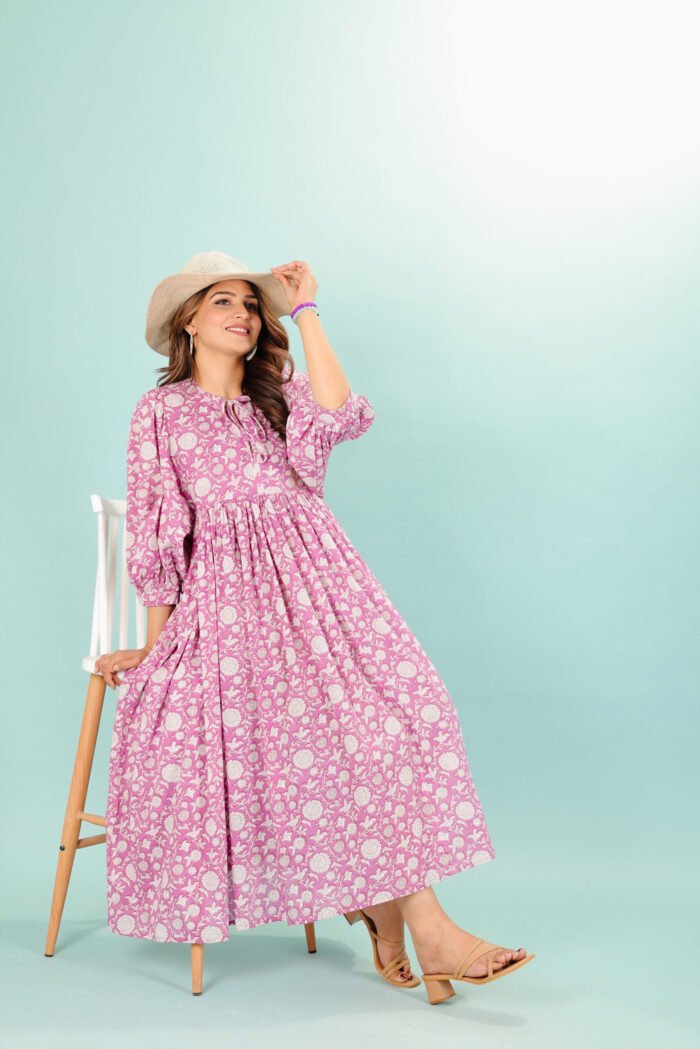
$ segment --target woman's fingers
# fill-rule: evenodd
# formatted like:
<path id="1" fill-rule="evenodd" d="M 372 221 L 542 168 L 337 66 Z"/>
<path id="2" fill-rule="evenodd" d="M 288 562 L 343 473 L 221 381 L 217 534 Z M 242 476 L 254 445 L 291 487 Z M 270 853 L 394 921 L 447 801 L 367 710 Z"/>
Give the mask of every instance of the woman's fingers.
<path id="1" fill-rule="evenodd" d="M 117 673 L 129 668 L 133 661 L 129 653 L 119 651 L 100 656 L 95 662 L 95 672 L 102 674 L 107 685 L 112 688 L 122 684 L 123 680 L 118 677 Z"/>
<path id="2" fill-rule="evenodd" d="M 121 650 L 98 657 L 95 661 L 95 673 L 102 674 L 107 685 L 113 688 L 123 683 L 123 679 L 116 675 L 139 665 L 153 649 L 152 644 L 139 649 Z"/>
<path id="3" fill-rule="evenodd" d="M 308 265 L 304 262 L 298 260 L 287 264 L 271 267 L 271 272 L 275 275 L 285 276 L 285 273 L 296 278 L 300 278 L 304 271 L 308 269 Z"/>

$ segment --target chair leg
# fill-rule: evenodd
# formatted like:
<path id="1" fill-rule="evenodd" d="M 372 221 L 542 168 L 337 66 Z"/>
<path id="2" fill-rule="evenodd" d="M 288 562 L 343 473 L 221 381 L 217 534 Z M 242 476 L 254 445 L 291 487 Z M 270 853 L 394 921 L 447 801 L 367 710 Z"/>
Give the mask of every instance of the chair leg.
<path id="1" fill-rule="evenodd" d="M 192 989 L 192 995 L 202 995 L 203 971 L 203 958 L 204 946 L 203 942 L 192 942 L 191 947 Z M 308 953 L 316 953 L 315 926 L 313 922 L 304 924 Z"/>
<path id="2" fill-rule="evenodd" d="M 315 935 L 315 926 L 314 922 L 309 922 L 304 925 L 308 953 L 315 953 L 317 949 Z"/>
<path id="3" fill-rule="evenodd" d="M 192 986 L 192 995 L 202 995 L 203 956 L 204 946 L 203 942 L 193 942 L 191 945 Z"/>
<path id="4" fill-rule="evenodd" d="M 106 688 L 104 677 L 100 674 L 90 674 L 88 687 L 60 843 L 48 929 L 45 947 L 45 956 L 53 957 L 76 850 L 84 845 L 99 844 L 105 840 L 104 834 L 79 843 L 79 838 Z"/>

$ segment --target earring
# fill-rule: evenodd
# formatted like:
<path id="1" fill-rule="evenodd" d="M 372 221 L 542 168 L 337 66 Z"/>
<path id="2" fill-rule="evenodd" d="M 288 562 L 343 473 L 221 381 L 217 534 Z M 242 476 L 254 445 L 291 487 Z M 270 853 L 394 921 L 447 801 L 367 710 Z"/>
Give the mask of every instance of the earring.
<path id="1" fill-rule="evenodd" d="M 191 332 L 189 334 L 190 351 L 190 355 L 194 357 L 194 353 L 193 336 Z"/>
<path id="2" fill-rule="evenodd" d="M 257 342 L 256 344 L 253 348 L 253 349 L 245 358 L 246 360 L 250 360 L 254 355 L 257 349 Z"/>

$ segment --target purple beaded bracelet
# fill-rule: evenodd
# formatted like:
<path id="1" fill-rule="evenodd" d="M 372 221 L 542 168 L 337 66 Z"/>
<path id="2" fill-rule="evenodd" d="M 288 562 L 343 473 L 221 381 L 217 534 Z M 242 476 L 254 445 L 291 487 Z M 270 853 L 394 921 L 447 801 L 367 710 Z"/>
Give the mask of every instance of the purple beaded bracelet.
<path id="1" fill-rule="evenodd" d="M 292 319 L 296 324 L 296 316 L 302 311 L 306 309 L 314 309 L 317 315 L 320 315 L 318 310 L 317 303 L 311 301 L 298 304 L 290 314 Z"/>

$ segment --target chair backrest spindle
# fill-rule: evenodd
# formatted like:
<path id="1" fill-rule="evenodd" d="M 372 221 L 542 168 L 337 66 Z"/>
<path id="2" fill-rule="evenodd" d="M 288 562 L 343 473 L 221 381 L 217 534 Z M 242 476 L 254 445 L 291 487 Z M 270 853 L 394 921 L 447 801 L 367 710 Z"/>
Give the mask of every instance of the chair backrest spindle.
<path id="1" fill-rule="evenodd" d="M 128 575 L 126 552 L 126 500 L 108 499 L 92 494 L 91 499 L 92 507 L 97 519 L 97 565 L 90 636 L 90 654 L 82 660 L 83 669 L 93 673 L 95 660 L 102 654 L 130 647 L 130 607 L 134 608 L 134 618 L 135 648 L 143 647 L 146 639 L 146 609 L 141 605 Z M 119 611 L 116 635 L 114 637 L 115 613 L 117 606 L 117 585 L 119 589 L 118 600 Z"/>

